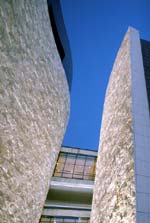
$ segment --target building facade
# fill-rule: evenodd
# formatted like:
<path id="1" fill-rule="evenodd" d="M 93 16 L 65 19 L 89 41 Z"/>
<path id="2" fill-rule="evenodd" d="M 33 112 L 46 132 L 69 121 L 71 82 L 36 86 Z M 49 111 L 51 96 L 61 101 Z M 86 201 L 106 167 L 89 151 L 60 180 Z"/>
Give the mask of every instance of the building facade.
<path id="1" fill-rule="evenodd" d="M 132 28 L 129 28 L 125 36 L 117 55 L 112 71 L 106 93 L 100 138 L 100 142 L 96 172 L 96 176 L 94 190 L 94 194 L 92 206 L 91 223 L 146 223 L 150 223 L 150 123 L 149 102 L 150 58 L 150 42 L 146 41 L 140 39 L 138 31 Z"/>
<path id="2" fill-rule="evenodd" d="M 49 6 L 46 0 L 34 0 L 30 1 L 22 0 L 15 0 L 9 1 L 1 0 L 0 3 L 0 95 L 0 195 L 0 223 L 38 223 L 39 221 L 48 190 L 51 177 L 53 172 L 65 131 L 68 119 L 70 107 L 69 91 L 70 79 L 66 77 L 60 53 L 57 47 L 58 33 L 56 29 L 52 30 L 51 24 L 58 24 L 55 21 L 56 16 L 49 16 L 48 9 Z M 54 8 L 59 6 L 59 1 L 56 0 L 55 7 L 51 3 L 51 7 Z M 65 51 L 67 42 L 66 41 L 63 49 L 64 55 L 69 55 Z M 57 16 L 60 22 L 62 17 Z M 64 32 L 61 27 L 61 34 Z"/>
<path id="3" fill-rule="evenodd" d="M 50 184 L 50 186 L 46 201 L 41 218 L 40 223 L 89 223 L 93 191 L 93 187 L 95 175 L 95 169 L 97 156 L 97 152 L 88 150 L 82 150 L 77 148 L 63 147 L 62 148 L 58 158 Z"/>
<path id="4" fill-rule="evenodd" d="M 48 9 L 51 26 L 58 52 L 62 62 L 66 75 L 69 87 L 69 89 L 71 89 L 72 79 L 72 68 L 73 70 L 71 51 L 69 42 L 65 26 L 62 13 L 61 7 L 60 0 L 47 0 L 48 5 Z"/>

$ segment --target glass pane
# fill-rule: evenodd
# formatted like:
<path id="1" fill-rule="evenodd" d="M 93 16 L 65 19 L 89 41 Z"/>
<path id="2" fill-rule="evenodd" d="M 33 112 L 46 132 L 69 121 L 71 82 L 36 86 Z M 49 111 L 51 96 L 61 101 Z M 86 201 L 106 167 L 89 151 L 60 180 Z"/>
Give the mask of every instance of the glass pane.
<path id="1" fill-rule="evenodd" d="M 64 171 L 62 172 L 67 173 L 73 173 L 74 167 L 74 165 L 66 163 L 64 169 Z"/>
<path id="2" fill-rule="evenodd" d="M 40 222 L 41 223 L 50 223 L 50 218 L 47 216 L 42 216 Z"/>
<path id="3" fill-rule="evenodd" d="M 62 172 L 64 168 L 64 163 L 57 163 L 56 166 L 55 173 L 54 171 L 54 176 L 61 176 Z"/>
<path id="4" fill-rule="evenodd" d="M 76 165 L 74 169 L 74 174 L 82 174 L 83 176 L 84 166 Z"/>
<path id="5" fill-rule="evenodd" d="M 54 176 L 59 177 L 76 178 L 80 179 L 93 180 L 95 175 L 95 171 L 96 157 L 92 156 L 91 156 L 76 154 L 61 152 L 59 156 L 58 163 L 57 161 L 56 167 L 54 172 Z"/>
<path id="6" fill-rule="evenodd" d="M 91 219 L 87 218 L 83 218 L 79 219 L 80 220 L 76 222 L 80 223 L 89 223 L 90 221 L 89 220 Z"/>
<path id="7" fill-rule="evenodd" d="M 95 172 L 95 168 L 94 168 L 90 166 L 85 166 L 84 173 L 84 179 L 93 180 L 94 178 Z"/>
<path id="8" fill-rule="evenodd" d="M 70 164 L 74 164 L 76 160 L 76 155 L 72 154 L 68 154 L 67 158 L 66 163 Z"/>
<path id="9" fill-rule="evenodd" d="M 88 175 L 91 171 L 91 167 L 89 166 L 85 166 L 84 173 L 84 175 Z"/>
<path id="10" fill-rule="evenodd" d="M 61 177 L 62 173 L 55 172 L 53 176 L 57 177 Z"/>
<path id="11" fill-rule="evenodd" d="M 54 217 L 46 216 L 42 216 L 40 223 L 88 223 L 88 219 L 84 218 L 80 218 L 68 217 Z M 43 219 L 44 221 L 41 220 Z"/>
<path id="12" fill-rule="evenodd" d="M 57 163 L 56 166 L 56 170 L 57 172 L 61 172 L 64 168 L 64 163 Z"/>
<path id="13" fill-rule="evenodd" d="M 79 174 L 75 174 L 74 173 L 73 178 L 78 179 L 83 179 L 83 176 Z"/>
<path id="14" fill-rule="evenodd" d="M 84 167 L 85 161 L 86 156 L 77 155 L 79 156 L 77 156 L 76 165 L 83 165 Z"/>
<path id="15" fill-rule="evenodd" d="M 90 166 L 93 165 L 95 162 L 95 157 L 87 157 L 86 162 L 85 166 L 86 165 Z"/>
<path id="16" fill-rule="evenodd" d="M 72 178 L 72 174 L 70 173 L 63 173 L 62 177 L 68 178 Z"/>
<path id="17" fill-rule="evenodd" d="M 92 180 L 88 178 L 90 177 L 89 176 L 84 175 L 83 178 L 85 180 Z"/>
<path id="18" fill-rule="evenodd" d="M 66 159 L 66 153 L 60 153 L 58 161 L 58 163 L 64 163 Z"/>
<path id="19" fill-rule="evenodd" d="M 94 180 L 95 176 L 93 175 L 84 175 L 83 178 L 85 180 Z"/>

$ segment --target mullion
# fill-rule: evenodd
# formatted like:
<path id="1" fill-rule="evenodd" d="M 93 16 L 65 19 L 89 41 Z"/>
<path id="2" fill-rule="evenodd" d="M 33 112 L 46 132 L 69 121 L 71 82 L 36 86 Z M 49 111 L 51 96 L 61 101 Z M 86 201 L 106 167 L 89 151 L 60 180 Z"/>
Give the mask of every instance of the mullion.
<path id="1" fill-rule="evenodd" d="M 58 162 L 60 157 L 61 151 L 58 156 L 57 161 L 55 167 L 53 176 L 54 174 L 55 176 L 55 172 L 58 173 L 56 169 L 57 169 L 57 163 L 60 163 Z"/>
<path id="2" fill-rule="evenodd" d="M 64 153 L 65 155 L 65 160 L 64 165 L 62 171 L 61 177 L 63 177 L 65 167 L 68 155 L 68 153 Z"/>
<path id="3" fill-rule="evenodd" d="M 74 168 L 73 166 L 72 178 L 73 178 L 75 168 L 77 159 L 78 154 L 76 154 L 75 157 Z"/>
<path id="4" fill-rule="evenodd" d="M 74 158 L 75 160 L 74 164 L 72 164 L 73 168 L 72 174 L 71 178 L 73 178 L 75 167 L 76 165 L 77 155 L 76 153 Z"/>
<path id="5" fill-rule="evenodd" d="M 94 179 L 95 175 L 95 173 L 91 174 L 86 174 L 83 176 L 87 176 L 92 177 L 92 181 Z M 96 159 L 95 157 L 92 161 L 92 164 L 95 165 L 96 163 Z M 90 167 L 90 165 L 85 165 L 88 167 Z M 87 158 L 90 158 L 90 156 L 88 157 L 87 155 Z M 95 170 L 95 168 L 92 169 Z M 95 172 L 95 171 L 94 170 L 94 172 Z"/>
<path id="6" fill-rule="evenodd" d="M 82 167 L 83 167 L 83 169 L 81 173 L 80 171 L 80 176 L 83 181 L 84 172 L 86 160 L 86 155 L 84 155 L 84 158 L 82 160 L 84 164 L 82 165 L 78 165 Z M 79 175 L 78 173 L 77 175 Z"/>
<path id="7" fill-rule="evenodd" d="M 60 152 L 58 156 L 58 157 L 55 168 L 53 176 L 54 175 L 56 174 L 54 173 L 60 173 L 62 177 L 61 171 L 57 171 L 57 164 L 63 164 L 65 163 L 58 162 L 60 157 L 61 157 L 61 154 L 67 154 L 63 152 Z M 65 157 L 66 157 L 66 156 L 65 155 Z"/>
<path id="8" fill-rule="evenodd" d="M 81 173 L 84 172 L 84 167 L 85 165 L 78 165 L 78 166 L 83 167 L 83 171 L 81 172 L 78 171 L 78 174 L 76 172 L 75 175 L 79 175 L 79 173 Z M 76 165 L 77 166 L 77 165 Z M 81 175 L 81 174 L 80 174 Z"/>
<path id="9" fill-rule="evenodd" d="M 67 161 L 69 158 L 70 154 L 72 154 L 72 153 L 60 152 L 60 155 L 59 156 L 60 158 L 61 153 L 62 154 L 64 158 L 64 162 L 60 163 L 57 161 L 61 166 L 62 164 L 62 170 L 59 170 L 59 167 L 57 172 L 57 165 L 55 168 L 54 174 L 56 173 L 60 174 L 60 177 L 66 177 L 63 175 L 67 174 L 69 175 L 70 173 L 71 177 L 69 178 L 77 178 L 74 175 L 80 176 L 82 180 L 83 179 L 85 178 L 83 177 L 88 177 L 88 176 L 92 178 L 92 180 L 94 179 L 95 175 L 94 173 L 90 174 L 85 174 L 85 169 L 86 167 L 90 167 L 90 165 L 86 165 L 87 159 L 91 157 L 94 157 L 92 156 L 84 155 L 83 158 L 84 165 L 78 165 L 82 167 L 83 167 L 83 171 L 77 171 L 75 174 L 75 169 L 77 166 L 77 161 L 79 156 L 83 157 L 82 156 L 82 154 L 74 154 L 73 152 L 74 157 L 75 161 L 73 164 L 69 164 L 73 167 L 72 172 L 73 173 L 69 172 L 71 171 L 65 170 Z M 95 164 L 96 162 L 96 157 L 93 161 L 92 159 L 92 164 Z M 59 160 L 59 159 L 58 157 L 58 161 Z M 93 169 L 94 171 L 94 168 Z"/>
<path id="10" fill-rule="evenodd" d="M 82 175 L 82 179 L 84 179 L 84 174 L 85 168 L 87 157 L 88 156 L 84 156 L 84 162 Z"/>
<path id="11" fill-rule="evenodd" d="M 89 156 L 85 155 L 83 157 L 85 158 L 83 159 L 84 165 L 78 165 L 83 167 L 83 171 L 80 173 L 74 173 L 74 175 L 82 176 L 81 177 L 81 179 L 84 179 L 85 174 L 84 174 L 86 163 L 86 161 Z M 81 154 L 77 154 L 77 156 L 83 156 Z M 87 174 L 87 176 L 88 176 L 88 175 Z M 74 178 L 75 178 L 75 177 L 74 176 Z M 77 177 L 77 179 L 78 179 L 78 178 Z"/>
<path id="12" fill-rule="evenodd" d="M 67 160 L 68 158 L 69 160 L 68 156 L 69 158 L 70 153 L 65 153 L 67 154 L 64 167 L 63 172 L 65 174 L 69 174 L 74 175 L 73 174 L 73 170 L 72 173 L 72 174 L 71 174 L 71 173 L 71 172 L 67 173 L 65 173 L 65 170 L 64 170 L 66 166 Z M 74 164 L 69 164 L 72 166 L 74 166 Z M 74 169 L 74 168 L 73 167 L 73 169 Z M 71 176 L 71 178 L 72 178 L 72 177 Z"/>
<path id="13" fill-rule="evenodd" d="M 85 168 L 87 159 L 87 155 L 85 158 L 85 159 L 83 171 L 82 179 L 84 179 L 85 173 Z"/>
<path id="14" fill-rule="evenodd" d="M 73 171 L 73 175 L 77 175 L 81 176 L 81 174 L 76 174 L 75 171 L 75 167 L 77 166 L 76 163 L 77 159 L 78 161 L 78 156 L 80 156 L 80 154 L 76 154 L 75 166 L 74 167 Z M 71 177 L 77 179 L 79 178 Z M 84 165 L 80 165 L 78 166 L 82 166 Z"/>

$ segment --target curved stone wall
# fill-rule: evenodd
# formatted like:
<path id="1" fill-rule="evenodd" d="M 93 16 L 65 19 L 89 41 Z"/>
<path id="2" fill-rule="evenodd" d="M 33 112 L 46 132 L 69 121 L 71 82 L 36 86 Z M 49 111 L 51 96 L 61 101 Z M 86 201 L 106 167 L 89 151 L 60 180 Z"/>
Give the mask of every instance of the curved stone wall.
<path id="1" fill-rule="evenodd" d="M 0 222 L 5 223 L 37 223 L 39 220 L 48 189 L 49 182 L 57 157 L 66 127 L 69 113 L 69 92 L 65 74 L 59 57 L 57 51 L 50 25 L 46 0 L 14 0 L 10 1 L 2 0 L 0 2 L 0 97 L 0 196 Z"/>
<path id="2" fill-rule="evenodd" d="M 106 94 L 103 116 L 98 157 L 94 190 L 93 200 L 92 204 L 91 223 L 135 223 L 136 219 L 135 178 L 134 173 L 134 156 L 132 112 L 132 103 L 131 80 L 131 66 L 130 43 L 131 39 L 130 34 L 131 29 L 129 29 L 123 41 L 117 56 L 110 78 Z"/>

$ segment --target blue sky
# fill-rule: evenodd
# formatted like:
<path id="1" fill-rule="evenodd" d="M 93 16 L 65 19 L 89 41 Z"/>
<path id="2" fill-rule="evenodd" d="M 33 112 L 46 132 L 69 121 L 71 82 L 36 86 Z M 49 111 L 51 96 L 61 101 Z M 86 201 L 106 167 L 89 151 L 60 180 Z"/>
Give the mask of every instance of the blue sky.
<path id="1" fill-rule="evenodd" d="M 66 134 L 64 140 L 63 145 L 77 147 L 87 149 L 97 150 L 99 142 L 99 134 L 100 130 L 104 99 L 106 89 L 109 77 L 116 55 L 124 35 L 127 30 L 128 26 L 132 26 L 136 28 L 140 31 L 141 38 L 150 40 L 150 0 L 82 0 L 61 0 L 63 14 L 72 52 L 73 66 L 73 78 L 71 94 L 71 111 L 70 118 Z"/>

